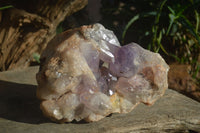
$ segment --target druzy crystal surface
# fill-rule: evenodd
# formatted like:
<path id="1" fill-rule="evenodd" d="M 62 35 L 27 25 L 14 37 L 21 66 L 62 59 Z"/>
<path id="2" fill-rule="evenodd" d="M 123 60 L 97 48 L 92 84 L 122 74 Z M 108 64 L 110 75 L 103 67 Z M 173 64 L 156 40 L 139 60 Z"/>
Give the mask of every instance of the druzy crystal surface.
<path id="1" fill-rule="evenodd" d="M 113 32 L 104 28 L 101 24 L 95 24 L 93 25 L 85 26 L 67 31 L 55 37 L 49 44 L 41 56 L 41 62 L 40 69 L 36 76 L 38 84 L 37 93 L 37 97 L 42 101 L 40 106 L 45 116 L 46 116 L 57 122 L 70 122 L 73 120 L 79 121 L 83 119 L 87 121 L 97 121 L 112 113 L 129 113 L 134 107 L 140 103 L 144 103 L 150 105 L 163 95 L 168 86 L 167 80 L 168 66 L 163 59 L 158 53 L 154 53 L 144 49 L 137 44 L 131 43 L 121 47 Z"/>

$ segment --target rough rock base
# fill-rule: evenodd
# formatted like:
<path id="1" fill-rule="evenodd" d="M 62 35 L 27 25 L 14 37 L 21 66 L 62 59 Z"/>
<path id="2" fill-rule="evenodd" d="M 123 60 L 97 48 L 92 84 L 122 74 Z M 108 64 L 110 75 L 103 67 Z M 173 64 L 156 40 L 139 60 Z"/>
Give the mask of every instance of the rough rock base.
<path id="1" fill-rule="evenodd" d="M 178 132 L 191 133 L 196 133 L 200 132 L 200 103 L 195 101 L 172 90 L 168 89 L 163 97 L 156 102 L 153 106 L 146 106 L 141 104 L 131 112 L 127 114 L 114 114 L 101 120 L 97 122 L 91 123 L 73 123 L 59 124 L 53 123 L 44 118 L 42 114 L 39 109 L 39 103 L 35 97 L 35 91 L 36 87 L 35 74 L 38 70 L 38 67 L 33 67 L 18 71 L 9 71 L 0 73 L 0 132 L 5 133 L 30 133 L 47 132 L 51 133 L 56 132 L 62 133 L 71 132 L 80 132 L 87 133 L 106 132 L 104 133 L 113 132 L 123 132 L 161 133 L 173 133 Z"/>

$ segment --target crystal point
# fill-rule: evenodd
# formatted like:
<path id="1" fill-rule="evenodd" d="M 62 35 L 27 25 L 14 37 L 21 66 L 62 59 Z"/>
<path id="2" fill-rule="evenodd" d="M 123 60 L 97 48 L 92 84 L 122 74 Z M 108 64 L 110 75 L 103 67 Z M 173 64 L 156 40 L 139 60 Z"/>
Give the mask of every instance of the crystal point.
<path id="1" fill-rule="evenodd" d="M 158 53 L 154 53 L 144 49 L 137 44 L 133 43 L 124 46 L 120 46 L 119 42 L 113 32 L 104 28 L 101 24 L 93 24 L 95 25 L 84 26 L 64 32 L 54 38 L 47 46 L 47 47 L 41 56 L 41 62 L 40 69 L 36 76 L 38 84 L 37 92 L 37 96 L 41 101 L 40 107 L 45 115 L 54 121 L 61 122 L 70 122 L 74 120 L 79 121 L 83 119 L 89 122 L 93 121 L 97 121 L 112 113 L 127 113 L 129 112 L 140 103 L 144 103 L 149 105 L 154 103 L 159 98 L 163 95 L 168 86 L 167 79 L 167 75 L 169 68 L 163 59 Z"/>

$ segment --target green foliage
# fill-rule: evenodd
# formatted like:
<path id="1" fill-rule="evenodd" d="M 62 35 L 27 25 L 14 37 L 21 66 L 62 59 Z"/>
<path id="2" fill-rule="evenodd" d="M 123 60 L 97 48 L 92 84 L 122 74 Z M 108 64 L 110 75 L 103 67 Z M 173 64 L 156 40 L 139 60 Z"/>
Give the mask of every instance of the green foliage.
<path id="1" fill-rule="evenodd" d="M 175 6 L 176 7 L 171 7 L 171 6 L 166 4 L 167 0 L 163 0 L 159 6 L 156 11 L 145 12 L 145 13 L 142 12 L 136 15 L 129 21 L 124 30 L 122 36 L 123 41 L 124 43 L 125 36 L 127 32 L 127 31 L 134 22 L 145 17 L 154 16 L 154 22 L 150 31 L 146 31 L 145 33 L 149 32 L 152 37 L 151 42 L 148 47 L 157 53 L 161 48 L 164 53 L 168 54 L 161 42 L 163 36 L 168 36 L 170 31 L 173 32 L 179 32 L 177 31 L 172 31 L 172 26 L 178 25 L 179 24 L 189 31 L 191 35 L 193 35 L 200 45 L 200 39 L 198 31 L 199 23 L 199 14 L 196 9 L 191 10 L 194 11 L 196 18 L 197 22 L 196 23 L 196 27 L 194 27 L 194 26 L 190 21 L 183 13 L 185 10 L 191 6 L 191 4 L 184 5 L 180 5 L 178 2 Z M 162 27 L 160 24 L 160 16 L 167 14 L 168 14 L 169 18 L 168 17 L 169 25 L 165 27 Z M 168 9 L 168 11 L 163 11 L 163 7 L 166 6 Z M 176 30 L 178 30 L 177 27 Z"/>
<path id="2" fill-rule="evenodd" d="M 132 33 L 132 41 L 139 43 L 151 50 L 155 52 L 159 52 L 163 54 L 171 60 L 175 60 L 181 63 L 187 64 L 191 65 L 192 70 L 191 71 L 192 76 L 197 79 L 200 79 L 200 32 L 199 28 L 200 20 L 200 0 L 186 0 L 182 1 L 178 0 L 141 0 L 125 0 L 127 1 L 119 0 L 112 0 L 114 4 L 110 10 L 103 9 L 103 13 L 107 14 L 108 18 L 113 19 L 113 13 L 118 20 L 120 24 L 126 23 L 123 28 L 121 36 L 123 44 L 127 43 L 127 38 L 130 43 L 130 37 Z M 108 6 L 109 4 L 107 1 L 104 5 Z M 135 10 L 129 10 L 133 6 Z M 119 13 L 116 15 L 114 14 L 117 10 Z M 119 16 L 123 16 L 123 21 Z M 120 7 L 121 3 L 125 5 Z M 114 29 L 118 27 L 114 27 L 113 31 L 117 31 Z"/>
<path id="3" fill-rule="evenodd" d="M 8 5 L 6 6 L 0 7 L 0 10 L 3 10 L 14 7 L 12 5 Z"/>
<path id="4" fill-rule="evenodd" d="M 37 53 L 33 53 L 33 60 L 34 58 L 36 62 L 39 63 L 40 63 L 40 55 Z"/>
<path id="5" fill-rule="evenodd" d="M 57 27 L 56 30 L 56 34 L 59 34 L 63 32 L 64 30 L 61 22 Z"/>
<path id="6" fill-rule="evenodd" d="M 152 11 L 154 12 L 150 12 L 138 14 L 133 17 L 128 23 L 125 27 L 125 28 L 122 34 L 122 43 L 124 43 L 125 36 L 127 32 L 127 31 L 133 23 L 139 19 L 144 17 L 155 16 L 156 14 L 156 12 Z"/>

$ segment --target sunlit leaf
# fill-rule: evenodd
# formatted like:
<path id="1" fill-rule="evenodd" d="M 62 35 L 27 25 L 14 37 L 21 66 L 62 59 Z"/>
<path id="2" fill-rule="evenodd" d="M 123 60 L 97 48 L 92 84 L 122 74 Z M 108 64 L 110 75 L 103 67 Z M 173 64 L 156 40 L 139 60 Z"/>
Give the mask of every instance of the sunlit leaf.
<path id="1" fill-rule="evenodd" d="M 178 19 L 173 15 L 175 14 L 169 14 L 170 21 L 169 19 L 170 23 L 168 27 L 166 35 L 167 33 L 167 36 L 175 20 L 176 19 Z"/>
<path id="2" fill-rule="evenodd" d="M 128 29 L 129 29 L 132 24 L 140 18 L 148 17 L 151 16 L 155 16 L 156 14 L 156 12 L 154 11 L 152 12 L 150 12 L 138 14 L 133 17 L 127 24 L 125 27 L 125 28 L 122 34 L 122 42 L 124 42 L 124 39 Z"/>
<path id="3" fill-rule="evenodd" d="M 36 61 L 36 62 L 40 63 L 40 55 L 37 53 L 33 53 L 33 57 Z"/>
<path id="4" fill-rule="evenodd" d="M 175 14 L 175 12 L 169 5 L 168 8 L 171 12 L 173 14 Z"/>
<path id="5" fill-rule="evenodd" d="M 195 13 L 196 23 L 196 30 L 195 28 L 196 33 L 198 33 L 199 25 L 200 21 L 199 14 L 195 9 Z"/>
<path id="6" fill-rule="evenodd" d="M 9 5 L 1 7 L 0 6 L 0 10 L 9 9 L 7 8 L 12 8 L 13 6 L 12 5 Z"/>

